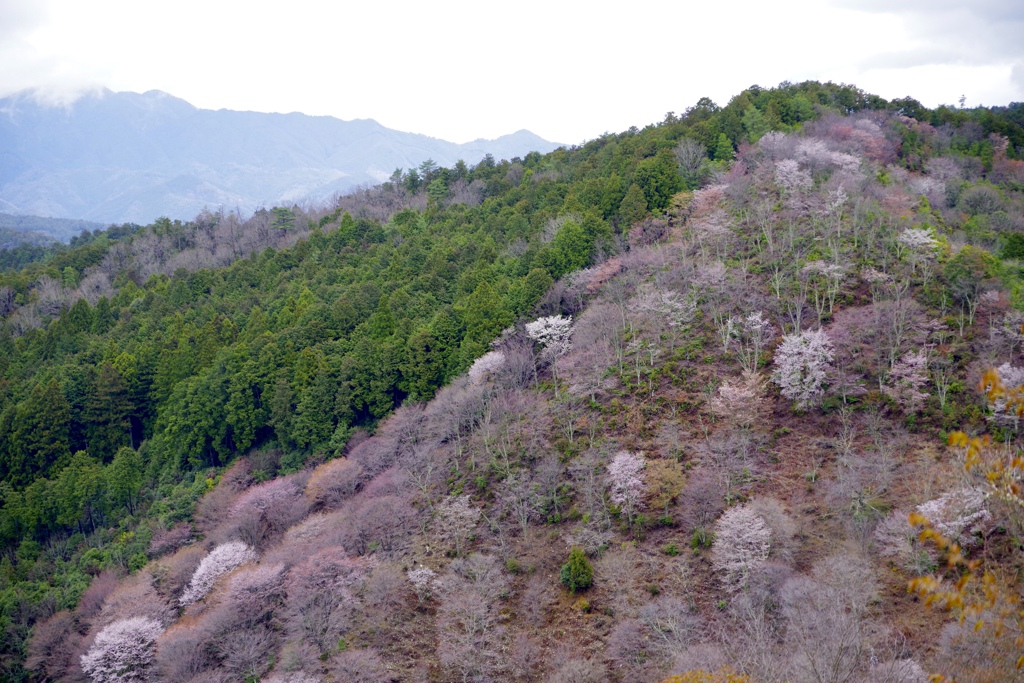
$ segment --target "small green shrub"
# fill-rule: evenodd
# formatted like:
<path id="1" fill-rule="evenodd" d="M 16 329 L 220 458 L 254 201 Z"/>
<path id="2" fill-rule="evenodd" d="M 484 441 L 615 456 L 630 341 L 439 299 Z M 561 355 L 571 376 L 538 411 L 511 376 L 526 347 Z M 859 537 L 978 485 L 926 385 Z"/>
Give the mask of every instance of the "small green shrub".
<path id="1" fill-rule="evenodd" d="M 591 611 L 592 607 L 590 603 L 586 598 L 580 597 L 573 603 L 573 608 L 582 613 L 588 613 Z"/>
<path id="2" fill-rule="evenodd" d="M 712 545 L 714 538 L 713 534 L 707 529 L 703 527 L 698 527 L 693 532 L 691 539 L 691 548 L 698 550 L 701 548 L 706 548 Z"/>
<path id="3" fill-rule="evenodd" d="M 133 572 L 143 568 L 148 563 L 148 559 L 145 553 L 138 552 L 132 555 L 129 560 L 129 570 Z"/>
<path id="4" fill-rule="evenodd" d="M 561 567 L 560 580 L 572 593 L 589 588 L 593 582 L 593 569 L 582 549 L 578 546 L 572 548 L 569 555 L 568 562 Z"/>

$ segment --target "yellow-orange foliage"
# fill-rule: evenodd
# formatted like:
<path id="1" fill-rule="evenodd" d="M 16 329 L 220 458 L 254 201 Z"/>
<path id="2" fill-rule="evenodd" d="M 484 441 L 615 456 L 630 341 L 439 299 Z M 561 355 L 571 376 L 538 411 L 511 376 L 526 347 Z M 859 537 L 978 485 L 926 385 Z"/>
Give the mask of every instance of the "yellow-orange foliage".
<path id="1" fill-rule="evenodd" d="M 976 633 L 983 633 L 994 644 L 1003 644 L 1024 652 L 1024 610 L 1017 592 L 1000 580 L 993 571 L 982 569 L 980 560 L 966 558 L 958 544 L 937 531 L 929 520 L 918 512 L 909 517 L 910 524 L 922 527 L 920 538 L 933 543 L 945 553 L 949 573 L 958 579 L 952 584 L 932 575 L 910 580 L 908 589 L 923 597 L 926 603 L 953 612 L 961 623 L 968 622 Z M 949 439 L 949 445 L 961 449 L 964 468 L 969 475 L 980 476 L 988 490 L 988 495 L 1023 508 L 1020 487 L 1024 470 L 1024 460 L 1018 455 L 1005 455 L 993 447 L 989 437 L 968 437 L 964 432 L 954 432 Z M 1024 398 L 1019 391 L 1008 391 L 1002 387 L 997 371 L 990 370 L 983 376 L 981 389 L 993 397 L 1007 399 L 1008 409 L 1023 410 Z M 1024 653 L 1015 661 L 1017 670 L 1024 668 Z M 932 680 L 939 681 L 948 680 L 937 674 Z"/>
<path id="2" fill-rule="evenodd" d="M 675 675 L 666 679 L 661 683 L 751 683 L 751 679 L 745 675 L 737 674 L 727 667 L 715 672 L 709 672 L 701 670 L 694 670 Z"/>
<path id="3" fill-rule="evenodd" d="M 339 458 L 327 462 L 317 467 L 308 480 L 305 491 L 307 496 L 316 504 L 328 508 L 336 507 L 345 499 L 355 494 L 362 483 L 363 469 L 358 463 L 348 458 Z"/>
<path id="4" fill-rule="evenodd" d="M 980 471 L 983 475 L 990 494 L 1005 502 L 1024 509 L 1024 497 L 1022 497 L 1022 481 L 1024 481 L 1024 458 L 1018 453 L 1003 457 L 994 456 L 989 438 L 970 438 L 962 432 L 956 432 L 950 436 L 949 445 L 964 449 L 964 465 L 967 472 Z M 994 369 L 989 369 L 983 375 L 979 385 L 979 390 L 985 393 L 991 404 L 1000 399 L 1006 402 L 1006 412 L 1015 413 L 1020 418 L 1024 418 L 1024 387 L 1007 388 L 1003 384 L 998 372 Z"/>
<path id="5" fill-rule="evenodd" d="M 669 507 L 677 498 L 682 490 L 686 480 L 681 467 L 675 460 L 658 459 L 649 461 L 646 467 L 647 475 L 646 479 L 650 484 L 648 491 L 650 507 L 655 510 L 663 510 L 667 517 Z"/>

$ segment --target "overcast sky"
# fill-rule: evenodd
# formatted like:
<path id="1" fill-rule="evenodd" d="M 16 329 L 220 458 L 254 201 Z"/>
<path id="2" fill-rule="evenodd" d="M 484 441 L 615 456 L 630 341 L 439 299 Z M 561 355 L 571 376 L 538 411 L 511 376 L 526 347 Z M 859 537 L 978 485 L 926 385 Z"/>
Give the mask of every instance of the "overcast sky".
<path id="1" fill-rule="evenodd" d="M 129 0 L 0 0 L 0 97 L 25 88 L 42 88 L 52 97 L 65 97 L 88 86 L 132 91 L 163 90 L 201 107 L 332 115 L 343 119 L 372 118 L 387 126 L 461 142 L 527 128 L 550 140 L 571 143 L 661 120 L 668 111 L 681 112 L 705 94 L 721 104 L 747 86 L 811 79 L 851 83 L 887 98 L 913 96 L 930 107 L 966 96 L 968 106 L 1004 104 L 1024 99 L 1024 0 L 809 0 L 572 2 L 526 0 L 504 3 L 459 0 L 364 2 L 200 0 L 149 1 Z"/>

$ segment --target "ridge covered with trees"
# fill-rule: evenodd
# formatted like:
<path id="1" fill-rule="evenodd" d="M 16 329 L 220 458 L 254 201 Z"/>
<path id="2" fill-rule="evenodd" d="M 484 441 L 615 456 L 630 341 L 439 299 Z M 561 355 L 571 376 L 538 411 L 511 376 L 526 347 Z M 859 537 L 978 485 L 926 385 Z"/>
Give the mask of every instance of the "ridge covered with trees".
<path id="1" fill-rule="evenodd" d="M 431 160 L 319 209 L 290 207 L 110 229 L 50 254 L 16 260 L 0 276 L 0 623 L 4 631 L 1 676 L 11 680 L 337 681 L 447 680 L 924 681 L 934 671 L 962 681 L 1016 680 L 1021 635 L 1015 572 L 1021 560 L 1017 396 L 1023 384 L 1024 107 L 928 110 L 912 99 L 886 101 L 848 86 L 811 83 L 747 89 L 722 108 L 704 98 L 681 116 L 543 155 L 440 169 Z M 989 603 L 971 593 L 945 594 L 926 577 L 981 576 Z M 910 580 L 921 595 L 967 616 L 958 622 L 907 593 Z M 937 543 L 920 541 L 910 519 L 926 527 Z"/>

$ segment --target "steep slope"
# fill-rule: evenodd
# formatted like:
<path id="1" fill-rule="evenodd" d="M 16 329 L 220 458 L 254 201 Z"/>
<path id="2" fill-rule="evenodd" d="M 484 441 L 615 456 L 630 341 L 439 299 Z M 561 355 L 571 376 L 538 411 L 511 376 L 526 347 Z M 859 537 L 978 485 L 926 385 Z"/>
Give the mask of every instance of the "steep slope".
<path id="1" fill-rule="evenodd" d="M 106 680 L 104 671 L 127 668 L 152 680 L 380 681 L 523 680 L 581 681 L 714 680 L 923 682 L 931 670 L 969 681 L 1014 680 L 1021 618 L 1012 603 L 1020 560 L 1020 500 L 990 487 L 991 449 L 958 436 L 948 449 L 942 434 L 961 428 L 998 437 L 1004 481 L 1020 486 L 1014 401 L 1022 380 L 1017 237 L 1024 232 L 1021 149 L 981 122 L 1020 135 L 997 111 L 909 110 L 850 89 L 811 83 L 742 93 L 722 110 L 705 101 L 681 118 L 548 155 L 438 174 L 411 194 L 406 178 L 312 215 L 278 209 L 243 223 L 212 214 L 188 226 L 162 222 L 98 253 L 73 251 L 63 271 L 42 263 L 0 281 L 21 298 L 5 312 L 0 457 L 6 483 L 0 525 L 7 552 L 1 576 L 7 677 Z M 916 510 L 996 574 L 992 602 L 977 601 L 969 580 L 964 626 L 907 593 L 909 579 L 972 574 L 918 538 L 907 517 Z M 970 608 L 1008 608 L 997 624 Z M 30 633 L 24 665 L 15 646 Z M 111 298 L 81 283 L 102 282 Z"/>
<path id="2" fill-rule="evenodd" d="M 323 199 L 361 184 L 374 184 L 387 179 L 396 168 L 415 168 L 428 159 L 447 167 L 461 159 L 474 164 L 487 154 L 500 158 L 521 157 L 532 151 L 547 152 L 557 147 L 524 130 L 493 140 L 480 140 L 460 145 L 424 136 L 390 130 L 371 120 L 342 121 L 331 117 L 202 110 L 162 92 L 116 93 L 104 91 L 87 95 L 65 108 L 41 105 L 27 93 L 0 100 L 0 211 L 112 222 L 148 222 L 159 216 L 189 219 L 205 208 L 251 211 L 260 206 Z"/>

